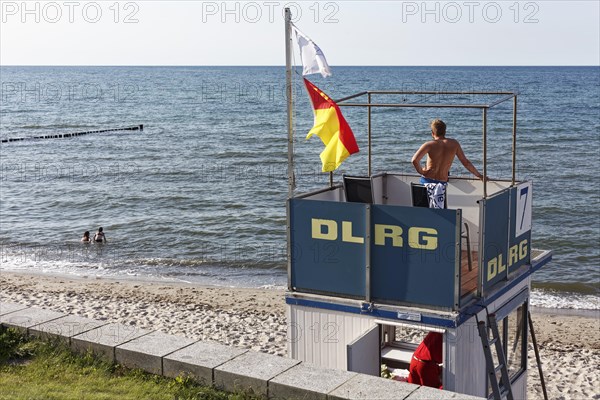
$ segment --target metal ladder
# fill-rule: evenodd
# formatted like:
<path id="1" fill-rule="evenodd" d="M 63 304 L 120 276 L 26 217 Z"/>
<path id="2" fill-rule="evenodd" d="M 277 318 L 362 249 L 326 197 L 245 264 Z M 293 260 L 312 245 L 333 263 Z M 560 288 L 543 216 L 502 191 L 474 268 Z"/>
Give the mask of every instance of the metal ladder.
<path id="1" fill-rule="evenodd" d="M 500 336 L 495 314 L 492 313 L 487 316 L 488 323 L 487 327 L 485 321 L 478 321 L 478 327 L 479 335 L 481 339 L 485 356 L 487 373 L 492 389 L 494 400 L 513 400 L 513 396 L 508 371 L 506 357 Z M 491 345 L 495 345 L 496 353 L 498 360 L 498 366 L 495 362 L 491 350 Z M 488 326 L 492 333 L 492 340 L 489 341 Z M 497 374 L 499 370 L 501 373 L 500 381 L 498 381 Z"/>

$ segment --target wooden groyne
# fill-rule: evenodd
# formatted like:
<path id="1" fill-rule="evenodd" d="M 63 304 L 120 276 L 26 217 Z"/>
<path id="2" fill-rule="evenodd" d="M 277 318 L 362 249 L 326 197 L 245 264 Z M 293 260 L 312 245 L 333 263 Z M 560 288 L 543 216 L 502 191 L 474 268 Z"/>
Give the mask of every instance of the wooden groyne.
<path id="1" fill-rule="evenodd" d="M 28 140 L 47 139 L 67 138 L 80 136 L 97 133 L 113 132 L 120 131 L 143 131 L 143 123 L 137 126 L 121 128 L 117 128 L 79 132 L 60 134 L 55 134 L 39 136 L 25 137 L 9 138 L 0 140 L 3 143 L 12 142 Z"/>

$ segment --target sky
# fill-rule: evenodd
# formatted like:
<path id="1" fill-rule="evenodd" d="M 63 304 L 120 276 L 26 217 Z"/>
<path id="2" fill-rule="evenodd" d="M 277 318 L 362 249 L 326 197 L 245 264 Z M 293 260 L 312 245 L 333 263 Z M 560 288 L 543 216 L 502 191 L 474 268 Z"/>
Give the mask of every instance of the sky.
<path id="1" fill-rule="evenodd" d="M 319 45 L 332 65 L 600 65 L 600 1 L 514 1 L 294 1 L 161 1 L 72 0 L 58 1 L 0 1 L 0 65 L 285 65 L 283 9 L 290 6 L 296 26 Z"/>

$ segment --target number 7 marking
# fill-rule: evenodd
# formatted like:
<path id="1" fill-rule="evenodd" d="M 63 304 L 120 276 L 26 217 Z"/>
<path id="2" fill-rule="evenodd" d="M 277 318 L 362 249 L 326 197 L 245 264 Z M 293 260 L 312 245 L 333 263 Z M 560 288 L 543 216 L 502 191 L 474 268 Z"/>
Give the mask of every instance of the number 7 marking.
<path id="1" fill-rule="evenodd" d="M 523 227 L 524 218 L 526 210 L 528 194 L 528 187 L 525 187 L 521 189 L 520 194 L 520 200 L 525 194 L 525 201 L 523 207 L 522 219 L 521 220 L 520 229 L 524 228 Z"/>

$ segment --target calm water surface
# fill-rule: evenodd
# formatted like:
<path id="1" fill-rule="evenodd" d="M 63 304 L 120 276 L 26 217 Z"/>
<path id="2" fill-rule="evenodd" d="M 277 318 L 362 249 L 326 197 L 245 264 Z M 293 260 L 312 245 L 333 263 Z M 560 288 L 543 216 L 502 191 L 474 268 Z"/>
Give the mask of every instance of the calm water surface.
<path id="1" fill-rule="evenodd" d="M 0 138 L 24 137 L 144 124 L 144 131 L 94 134 L 74 138 L 1 143 L 0 237 L 3 268 L 90 275 L 153 277 L 227 285 L 260 286 L 285 286 L 285 217 L 287 144 L 283 68 L 274 67 L 1 67 Z M 313 78 L 314 82 L 335 99 L 367 89 L 439 90 L 519 90 L 519 133 L 518 178 L 534 180 L 534 246 L 554 250 L 554 261 L 535 275 L 538 303 L 580 308 L 600 308 L 600 219 L 599 210 L 600 69 L 596 67 L 567 68 L 561 67 L 337 67 L 331 79 Z M 449 122 L 449 134 L 458 138 L 474 163 L 481 167 L 481 116 L 479 111 L 387 109 L 373 112 L 374 171 L 413 172 L 409 157 L 428 136 L 427 122 L 436 116 Z M 300 79 L 296 75 L 296 159 L 300 192 L 325 185 L 328 177 L 320 173 L 320 141 L 303 139 L 312 124 L 312 113 Z M 510 178 L 511 104 L 490 110 L 490 176 Z M 366 113 L 362 110 L 343 110 L 362 149 L 366 149 Z M 83 246 L 78 241 L 85 229 L 93 232 L 102 225 L 110 242 L 105 246 Z M 339 172 L 366 173 L 366 150 L 346 161 Z M 481 100 L 472 95 L 461 100 L 476 103 Z M 467 174 L 457 163 L 452 173 Z M 405 101 L 426 99 L 413 97 Z"/>

